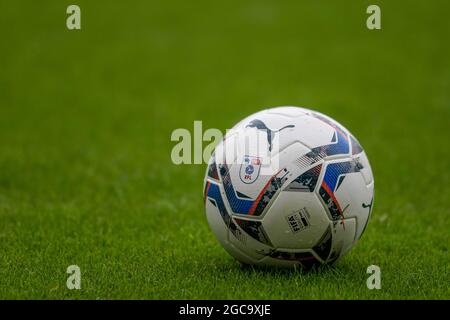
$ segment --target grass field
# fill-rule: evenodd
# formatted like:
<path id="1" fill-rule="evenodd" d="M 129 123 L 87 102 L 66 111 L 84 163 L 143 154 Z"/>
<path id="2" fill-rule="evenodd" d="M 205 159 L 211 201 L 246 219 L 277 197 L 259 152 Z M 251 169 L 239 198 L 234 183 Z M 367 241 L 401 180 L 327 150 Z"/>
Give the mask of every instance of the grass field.
<path id="1" fill-rule="evenodd" d="M 110 298 L 173 299 L 245 298 L 250 299 L 450 299 L 450 222 L 450 26 L 448 1 L 194 1 L 117 1 L 76 1 L 82 12 L 82 31 L 68 31 L 65 24 L 68 1 L 39 3 L 35 1 L 0 2 L 0 166 L 0 298 L 106 299 Z M 203 208 L 202 187 L 205 165 L 174 165 L 171 161 L 171 132 L 176 128 L 193 128 L 193 120 L 202 120 L 204 128 L 228 128 L 247 115 L 266 107 L 282 105 L 306 106 L 328 114 L 349 128 L 361 142 L 371 161 L 375 179 L 375 204 L 371 221 L 358 245 L 333 267 L 308 273 L 244 268 L 223 250 L 208 226 Z M 369 31 L 365 26 L 367 5 L 378 3 L 382 11 L 382 30 Z M 66 268 L 74 263 L 82 269 L 81 291 L 66 289 Z M 373 263 L 380 266 L 382 273 L 382 290 L 368 290 L 366 268 Z"/>

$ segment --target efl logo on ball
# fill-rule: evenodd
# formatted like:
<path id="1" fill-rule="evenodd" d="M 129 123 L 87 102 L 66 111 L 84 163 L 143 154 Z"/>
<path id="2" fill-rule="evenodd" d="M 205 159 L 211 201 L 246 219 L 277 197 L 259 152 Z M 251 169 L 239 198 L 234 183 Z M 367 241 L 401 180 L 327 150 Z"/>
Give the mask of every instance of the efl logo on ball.
<path id="1" fill-rule="evenodd" d="M 249 156 L 245 156 L 244 159 L 243 163 L 241 165 L 240 171 L 240 175 L 241 181 L 247 184 L 250 184 L 255 182 L 258 178 L 260 173 L 261 165 L 261 160 L 259 157 Z"/>

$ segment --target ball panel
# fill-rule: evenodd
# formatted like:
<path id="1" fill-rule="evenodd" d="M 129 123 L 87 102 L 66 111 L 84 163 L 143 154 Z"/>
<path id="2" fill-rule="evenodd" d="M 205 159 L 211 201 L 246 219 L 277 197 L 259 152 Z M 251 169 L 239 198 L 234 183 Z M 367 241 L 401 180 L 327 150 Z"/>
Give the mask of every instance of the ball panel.
<path id="1" fill-rule="evenodd" d="M 238 248 L 230 242 L 227 242 L 227 247 L 225 247 L 225 250 L 232 256 L 240 262 L 244 264 L 253 265 L 260 265 L 260 262 L 262 258 L 255 259 L 247 254 L 247 250 L 242 251 L 242 250 Z"/>
<path id="2" fill-rule="evenodd" d="M 265 255 L 257 254 L 258 250 L 269 251 L 267 245 L 259 244 L 241 229 L 232 218 L 223 200 L 223 193 L 220 189 L 220 185 L 210 181 L 207 181 L 207 195 L 205 204 L 207 219 L 211 229 L 225 249 L 233 256 L 245 263 L 255 263 Z"/>
<path id="3" fill-rule="evenodd" d="M 215 205 L 208 199 L 205 203 L 207 221 L 211 229 L 222 246 L 228 253 L 235 257 L 237 257 L 240 253 L 235 250 L 230 244 L 228 240 L 228 226 L 224 221 L 217 205 Z M 247 263 L 253 263 L 256 261 L 248 260 L 247 259 Z"/>
<path id="4" fill-rule="evenodd" d="M 308 117 L 299 118 L 297 122 L 296 130 L 294 138 L 298 141 L 300 141 L 310 149 L 322 146 L 331 144 L 336 143 L 336 138 L 335 129 L 323 121 L 313 116 L 306 116 Z"/>
<path id="5" fill-rule="evenodd" d="M 320 239 L 317 243 L 313 248 L 313 251 L 320 257 L 321 261 L 326 261 L 330 255 L 333 242 L 332 231 L 332 226 L 331 221 Z"/>
<path id="6" fill-rule="evenodd" d="M 246 234 L 250 236 L 254 239 L 266 245 L 271 247 L 273 246 L 266 232 L 265 231 L 261 221 L 234 217 L 235 218 L 233 218 L 235 222 Z"/>
<path id="7" fill-rule="evenodd" d="M 337 191 L 342 189 L 343 182 L 350 177 L 355 175 L 361 179 L 363 178 L 360 172 L 361 166 L 357 159 L 346 158 L 338 160 L 326 161 L 324 164 L 322 181 L 318 193 L 319 197 L 327 208 L 327 212 L 331 220 L 338 220 L 344 218 L 344 211 L 348 209 L 348 203 L 340 202 L 336 195 Z"/>
<path id="8" fill-rule="evenodd" d="M 255 261 L 259 261 L 271 251 L 273 248 L 255 239 L 239 227 L 238 226 L 236 232 L 232 232 L 229 230 L 228 238 L 228 242 L 235 248 L 244 254 L 249 258 Z"/>
<path id="9" fill-rule="evenodd" d="M 332 246 L 330 255 L 326 262 L 330 264 L 334 263 L 336 260 L 344 255 L 352 248 L 355 243 L 356 225 L 356 218 L 348 218 L 343 220 L 337 221 L 332 222 Z"/>
<path id="10" fill-rule="evenodd" d="M 356 218 L 357 231 L 356 238 L 360 237 L 364 229 L 370 214 L 373 198 L 373 185 L 367 186 L 362 171 L 365 167 L 359 160 L 359 156 L 349 159 L 326 161 L 324 168 L 324 174 L 321 186 L 318 193 L 322 202 L 325 206 L 331 219 L 337 221 L 346 218 Z M 369 166 L 368 171 L 371 174 Z"/>
<path id="11" fill-rule="evenodd" d="M 311 249 L 318 241 L 325 231 L 329 224 L 329 220 L 322 205 L 319 201 L 314 193 L 303 193 L 282 191 L 275 200 L 273 204 L 263 219 L 263 225 L 269 237 L 276 248 L 302 249 Z"/>
<path id="12" fill-rule="evenodd" d="M 336 198 L 343 208 L 346 208 L 342 215 L 347 218 L 351 217 L 356 218 L 357 226 L 357 238 L 359 238 L 365 226 L 370 214 L 373 198 L 373 188 L 367 187 L 361 173 L 356 173 L 347 175 L 342 183 L 340 188 L 334 193 Z"/>
<path id="13" fill-rule="evenodd" d="M 302 163 L 301 167 L 299 164 L 299 168 L 301 168 L 300 172 L 291 175 L 286 184 L 284 191 L 295 192 L 314 192 L 318 184 L 322 169 L 322 163 L 317 163 L 319 164 L 315 164 L 306 170 L 305 171 Z"/>
<path id="14" fill-rule="evenodd" d="M 363 150 L 362 152 L 354 156 L 354 158 L 358 160 L 361 163 L 362 167 L 360 171 L 363 176 L 366 185 L 372 184 L 374 180 L 372 170 L 369 162 L 365 152 Z"/>

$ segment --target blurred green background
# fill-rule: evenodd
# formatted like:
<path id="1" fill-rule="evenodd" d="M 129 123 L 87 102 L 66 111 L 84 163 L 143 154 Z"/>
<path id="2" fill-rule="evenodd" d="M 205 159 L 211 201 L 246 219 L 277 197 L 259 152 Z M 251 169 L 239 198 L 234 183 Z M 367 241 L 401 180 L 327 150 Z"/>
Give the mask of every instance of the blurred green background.
<path id="1" fill-rule="evenodd" d="M 0 298 L 130 298 L 145 299 L 174 298 L 399 299 L 449 299 L 450 129 L 450 2 L 446 1 L 131 1 L 0 1 Z M 171 161 L 171 132 L 177 128 L 193 128 L 193 120 L 202 120 L 204 128 L 227 129 L 246 116 L 264 108 L 281 105 L 300 105 L 326 113 L 347 127 L 359 139 L 371 160 L 376 182 L 375 208 L 370 222 L 359 244 L 332 268 L 306 273 L 241 268 L 220 246 L 206 223 L 202 199 L 203 165 L 174 165 Z M 367 5 L 378 4 L 382 12 L 382 31 L 366 29 Z M 76 263 L 82 271 L 81 290 L 66 289 L 66 267 Z M 368 290 L 366 268 L 373 263 L 380 266 L 382 273 L 382 290 Z M 80 5 L 82 30 L 66 30 L 67 5 Z"/>

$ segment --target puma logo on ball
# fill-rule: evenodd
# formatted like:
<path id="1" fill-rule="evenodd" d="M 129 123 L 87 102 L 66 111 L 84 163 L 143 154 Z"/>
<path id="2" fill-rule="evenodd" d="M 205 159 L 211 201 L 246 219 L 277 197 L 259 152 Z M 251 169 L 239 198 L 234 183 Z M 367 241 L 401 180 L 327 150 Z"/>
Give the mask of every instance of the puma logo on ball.
<path id="1" fill-rule="evenodd" d="M 247 128 L 255 128 L 259 130 L 265 130 L 267 134 L 267 138 L 269 146 L 269 151 L 273 150 L 272 149 L 272 143 L 275 133 L 279 132 L 287 128 L 293 128 L 296 126 L 294 125 L 288 125 L 283 127 L 278 130 L 272 130 L 267 127 L 261 120 L 255 119 L 250 122 L 246 127 Z"/>

